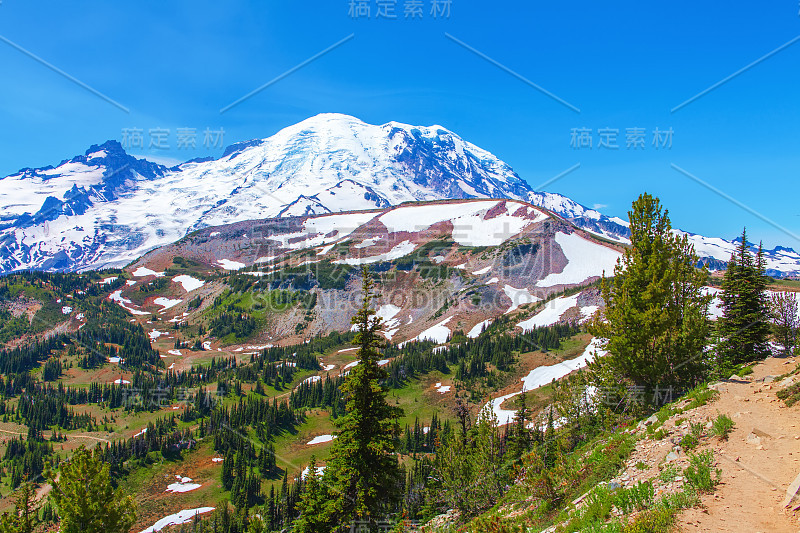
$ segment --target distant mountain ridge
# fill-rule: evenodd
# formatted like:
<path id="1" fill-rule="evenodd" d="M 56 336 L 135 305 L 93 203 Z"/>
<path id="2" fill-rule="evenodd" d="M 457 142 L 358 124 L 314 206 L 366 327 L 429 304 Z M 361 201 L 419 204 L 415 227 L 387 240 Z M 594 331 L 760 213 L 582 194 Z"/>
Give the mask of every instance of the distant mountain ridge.
<path id="1" fill-rule="evenodd" d="M 79 270 L 125 265 L 147 251 L 175 241 L 194 230 L 248 220 L 387 208 L 406 202 L 480 198 L 500 198 L 522 200 L 547 209 L 586 230 L 615 242 L 626 242 L 629 232 L 625 221 L 605 215 L 558 194 L 535 191 L 506 163 L 441 126 L 420 127 L 394 122 L 374 126 L 347 115 L 321 114 L 285 128 L 271 137 L 232 144 L 219 159 L 196 159 L 171 168 L 128 155 L 116 140 L 90 147 L 85 154 L 63 161 L 54 167 L 27 168 L 0 180 L 0 273 L 24 269 L 55 270 Z M 800 254 L 780 247 L 768 252 L 771 272 L 777 275 L 800 275 Z M 716 266 L 732 242 L 692 235 L 700 253 Z"/>

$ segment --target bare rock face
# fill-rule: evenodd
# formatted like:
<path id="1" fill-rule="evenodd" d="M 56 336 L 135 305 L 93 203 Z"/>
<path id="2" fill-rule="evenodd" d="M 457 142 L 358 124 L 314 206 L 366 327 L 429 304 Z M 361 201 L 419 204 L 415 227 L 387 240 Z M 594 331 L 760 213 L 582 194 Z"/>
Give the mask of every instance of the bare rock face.
<path id="1" fill-rule="evenodd" d="M 495 318 L 512 313 L 537 313 L 535 304 L 569 288 L 590 284 L 613 266 L 622 249 L 599 240 L 541 209 L 521 201 L 496 199 L 411 203 L 392 208 L 321 215 L 254 220 L 200 229 L 174 243 L 149 252 L 130 266 L 132 273 L 141 268 L 156 272 L 166 271 L 176 260 L 196 262 L 208 277 L 222 271 L 237 272 L 236 290 L 256 284 L 258 290 L 290 289 L 314 292 L 316 307 L 306 315 L 276 317 L 263 341 L 284 337 L 299 327 L 304 336 L 349 330 L 349 318 L 359 304 L 360 265 L 367 265 L 372 273 L 382 276 L 376 303 L 392 322 L 392 341 L 412 339 L 446 321 L 448 330 L 468 333 Z M 598 292 L 590 288 L 570 298 L 571 309 L 561 309 L 550 318 L 550 322 L 581 321 L 603 305 Z"/>

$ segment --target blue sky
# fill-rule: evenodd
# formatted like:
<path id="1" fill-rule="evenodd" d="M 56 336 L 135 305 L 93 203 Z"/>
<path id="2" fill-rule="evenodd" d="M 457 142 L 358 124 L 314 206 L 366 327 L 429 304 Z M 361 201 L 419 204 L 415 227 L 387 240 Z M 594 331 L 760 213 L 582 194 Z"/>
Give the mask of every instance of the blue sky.
<path id="1" fill-rule="evenodd" d="M 223 149 L 202 147 L 203 131 L 224 129 L 224 144 L 269 136 L 282 128 L 321 112 L 347 113 L 374 124 L 393 120 L 420 125 L 441 124 L 506 161 L 534 188 L 580 162 L 580 168 L 545 188 L 623 218 L 634 196 L 646 190 L 659 196 L 671 212 L 674 225 L 693 232 L 732 238 L 747 224 L 752 239 L 799 248 L 797 239 L 670 167 L 674 164 L 795 234 L 800 234 L 798 175 L 800 168 L 800 41 L 790 45 L 679 110 L 673 108 L 800 35 L 798 0 L 755 3 L 739 1 L 500 2 L 451 0 L 449 17 L 431 15 L 432 0 L 422 0 L 423 18 L 404 18 L 406 0 L 392 1 L 397 19 L 376 18 L 380 0 L 370 0 L 371 17 L 350 17 L 350 0 L 221 2 L 188 1 L 84 2 L 1 0 L 0 35 L 36 55 L 128 109 L 124 111 L 37 62 L 5 42 L 0 43 L 0 176 L 24 167 L 54 164 L 107 139 L 122 139 L 123 128 L 142 128 L 146 147 L 150 128 L 170 129 L 166 150 L 150 150 L 148 156 L 176 160 L 220 155 Z M 352 34 L 350 40 L 226 112 L 220 109 Z M 580 110 L 579 114 L 447 37 L 447 33 Z M 177 129 L 194 127 L 198 137 L 196 150 L 177 149 Z M 644 128 L 645 146 L 635 151 L 625 147 L 628 128 Z M 570 146 L 574 128 L 591 129 L 592 149 Z M 598 147 L 602 128 L 618 129 L 617 150 Z M 652 146 L 654 129 L 672 130 L 672 148 Z"/>

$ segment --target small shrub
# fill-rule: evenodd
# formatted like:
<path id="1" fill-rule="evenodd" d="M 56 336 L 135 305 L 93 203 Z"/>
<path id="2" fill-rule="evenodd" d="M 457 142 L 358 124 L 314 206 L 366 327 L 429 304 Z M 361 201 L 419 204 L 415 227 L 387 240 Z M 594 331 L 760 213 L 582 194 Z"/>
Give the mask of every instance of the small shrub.
<path id="1" fill-rule="evenodd" d="M 635 466 L 639 470 L 647 470 L 648 466 L 647 464 L 641 461 L 638 461 Z"/>
<path id="2" fill-rule="evenodd" d="M 719 483 L 721 476 L 721 469 L 712 469 L 712 465 L 714 460 L 714 455 L 712 450 L 707 450 L 696 454 L 689 454 L 689 465 L 685 470 L 684 475 L 688 484 L 700 492 L 711 492 L 715 486 Z"/>
<path id="3" fill-rule="evenodd" d="M 668 433 L 665 429 L 661 428 L 656 431 L 652 434 L 652 439 L 655 440 L 661 440 L 666 437 Z"/>
<path id="4" fill-rule="evenodd" d="M 663 469 L 658 476 L 659 480 L 665 483 L 669 483 L 675 480 L 678 476 L 680 472 L 677 466 L 673 464 L 667 464 Z"/>
<path id="5" fill-rule="evenodd" d="M 782 400 L 784 400 L 787 406 L 791 407 L 800 400 L 800 383 L 798 383 L 777 392 L 777 397 Z"/>
<path id="6" fill-rule="evenodd" d="M 668 419 L 672 414 L 672 413 L 669 407 L 665 406 L 660 409 L 656 414 L 657 418 L 660 423 L 662 423 Z"/>
<path id="7" fill-rule="evenodd" d="M 705 388 L 698 388 L 693 391 L 687 396 L 693 400 L 686 406 L 685 410 L 690 410 L 705 405 L 716 398 L 719 394 L 716 390 Z"/>
<path id="8" fill-rule="evenodd" d="M 612 500 L 615 507 L 623 514 L 629 514 L 634 511 L 638 511 L 650 507 L 654 499 L 654 490 L 652 484 L 649 482 L 641 482 L 634 486 L 626 489 L 619 489 L 612 494 Z"/>
<path id="9" fill-rule="evenodd" d="M 719 414 L 712 423 L 711 434 L 722 440 L 727 440 L 730 432 L 734 428 L 735 424 L 731 418 L 724 414 Z"/>
<path id="10" fill-rule="evenodd" d="M 658 506 L 667 508 L 676 511 L 690 508 L 700 504 L 700 499 L 695 490 L 690 485 L 680 492 L 666 495 L 659 500 Z"/>
<path id="11" fill-rule="evenodd" d="M 699 443 L 698 439 L 693 433 L 689 433 L 680 440 L 679 444 L 683 449 L 688 450 L 694 449 Z"/>
<path id="12" fill-rule="evenodd" d="M 579 515 L 571 520 L 566 526 L 565 530 L 567 533 L 591 530 L 593 525 L 597 525 L 604 524 L 611 513 L 615 493 L 623 491 L 620 488 L 613 492 L 604 485 L 598 485 L 587 497 Z"/>
<path id="13" fill-rule="evenodd" d="M 622 533 L 664 533 L 670 531 L 673 526 L 675 518 L 675 512 L 667 508 L 656 508 L 644 512 L 639 515 L 631 522 L 622 527 Z"/>

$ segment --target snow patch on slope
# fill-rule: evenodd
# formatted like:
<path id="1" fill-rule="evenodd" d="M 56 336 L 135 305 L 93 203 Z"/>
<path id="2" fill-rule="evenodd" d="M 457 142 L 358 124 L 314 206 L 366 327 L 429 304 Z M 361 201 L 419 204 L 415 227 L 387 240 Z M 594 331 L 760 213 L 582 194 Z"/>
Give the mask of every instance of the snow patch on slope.
<path id="1" fill-rule="evenodd" d="M 567 264 L 560 273 L 551 273 L 543 279 L 537 282 L 536 287 L 552 287 L 558 285 L 580 284 L 590 278 L 602 276 L 603 272 L 611 274 L 617 261 L 622 255 L 617 251 L 587 240 L 581 237 L 577 233 L 567 234 L 559 232 L 555 235 L 555 239 L 567 260 Z"/>

